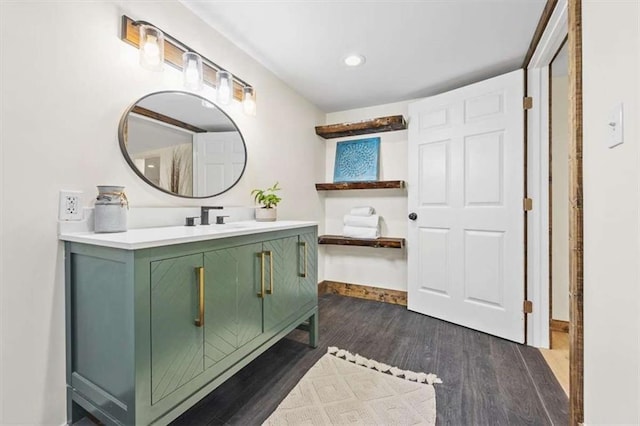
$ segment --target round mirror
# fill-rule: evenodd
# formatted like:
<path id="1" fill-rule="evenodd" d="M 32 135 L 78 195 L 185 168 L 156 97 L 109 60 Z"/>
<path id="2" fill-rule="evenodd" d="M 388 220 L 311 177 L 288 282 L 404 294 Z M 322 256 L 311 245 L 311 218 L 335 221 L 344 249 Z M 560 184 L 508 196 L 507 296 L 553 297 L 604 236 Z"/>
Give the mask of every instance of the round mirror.
<path id="1" fill-rule="evenodd" d="M 229 116 L 206 99 L 191 93 L 176 91 L 166 91 L 149 94 L 138 100 L 124 114 L 119 125 L 119 139 L 122 152 L 128 163 L 142 179 L 159 190 L 184 198 L 204 198 L 218 195 L 228 190 L 238 182 L 244 172 L 247 156 L 244 140 L 238 128 Z"/>

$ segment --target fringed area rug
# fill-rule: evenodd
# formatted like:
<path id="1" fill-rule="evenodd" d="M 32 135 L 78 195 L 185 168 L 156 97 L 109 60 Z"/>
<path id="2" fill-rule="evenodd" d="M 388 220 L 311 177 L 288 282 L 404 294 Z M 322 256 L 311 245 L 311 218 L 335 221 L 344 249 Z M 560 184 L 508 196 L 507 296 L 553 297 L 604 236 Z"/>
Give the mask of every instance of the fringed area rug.
<path id="1" fill-rule="evenodd" d="M 311 368 L 266 421 L 263 425 L 434 425 L 436 420 L 435 390 L 433 384 L 442 382 L 436 375 L 414 372 L 397 368 L 347 352 L 334 347 L 329 347 L 328 352 Z"/>

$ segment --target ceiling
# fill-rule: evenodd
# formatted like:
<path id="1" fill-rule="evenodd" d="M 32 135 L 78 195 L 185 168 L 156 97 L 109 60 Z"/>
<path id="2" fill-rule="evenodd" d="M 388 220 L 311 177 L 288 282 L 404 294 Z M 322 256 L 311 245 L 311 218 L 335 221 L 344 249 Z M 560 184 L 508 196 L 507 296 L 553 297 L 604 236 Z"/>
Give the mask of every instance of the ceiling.
<path id="1" fill-rule="evenodd" d="M 232 121 L 220 110 L 213 104 L 209 102 L 207 108 L 204 104 L 202 98 L 188 94 L 169 92 L 161 92 L 144 98 L 136 104 L 152 111 L 211 132 L 238 131 Z"/>
<path id="2" fill-rule="evenodd" d="M 187 7 L 278 76 L 299 93 L 326 112 L 332 112 L 424 97 L 513 70 L 521 66 L 546 1 L 542 0 L 377 0 L 323 0 L 245 0 L 241 1 L 217 0 L 181 0 Z M 353 52 L 366 56 L 366 64 L 356 68 L 347 68 L 342 59 Z"/>

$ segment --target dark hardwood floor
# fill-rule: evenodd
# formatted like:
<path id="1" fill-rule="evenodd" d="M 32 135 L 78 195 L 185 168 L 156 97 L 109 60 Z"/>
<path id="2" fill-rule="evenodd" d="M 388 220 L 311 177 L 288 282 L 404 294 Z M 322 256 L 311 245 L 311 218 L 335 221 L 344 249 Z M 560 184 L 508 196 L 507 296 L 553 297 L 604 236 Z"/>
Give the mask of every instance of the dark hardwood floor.
<path id="1" fill-rule="evenodd" d="M 264 421 L 312 365 L 325 353 L 328 346 L 334 346 L 405 369 L 437 374 L 445 383 L 436 385 L 437 424 L 445 425 L 568 425 L 568 399 L 537 349 L 521 345 L 408 311 L 402 306 L 326 294 L 319 298 L 320 321 L 319 346 L 314 350 L 307 346 L 307 333 L 296 330 L 251 363 L 176 420 L 173 425 L 258 425 Z"/>

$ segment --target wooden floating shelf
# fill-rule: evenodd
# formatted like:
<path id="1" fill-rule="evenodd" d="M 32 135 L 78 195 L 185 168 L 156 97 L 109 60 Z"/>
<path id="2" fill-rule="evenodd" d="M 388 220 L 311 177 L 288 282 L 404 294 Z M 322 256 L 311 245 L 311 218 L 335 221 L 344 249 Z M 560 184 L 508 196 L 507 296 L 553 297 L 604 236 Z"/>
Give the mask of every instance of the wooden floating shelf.
<path id="1" fill-rule="evenodd" d="M 315 127 L 316 134 L 326 139 L 337 138 L 342 137 L 384 132 L 402 130 L 404 130 L 408 127 L 406 121 L 402 115 L 381 117 L 358 122 L 334 124 Z"/>
<path id="2" fill-rule="evenodd" d="M 316 183 L 315 186 L 317 191 L 339 190 L 372 189 L 401 189 L 405 187 L 405 181 L 401 180 L 396 180 L 394 181 L 382 181 L 360 182 L 323 183 Z"/>
<path id="3" fill-rule="evenodd" d="M 378 248 L 393 248 L 400 249 L 404 247 L 405 242 L 405 238 L 396 238 L 382 237 L 375 239 L 365 239 L 353 238 L 336 235 L 322 235 L 318 237 L 318 244 L 352 246 L 358 246 Z"/>

